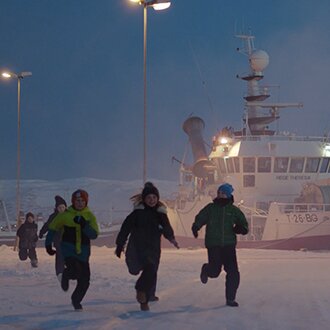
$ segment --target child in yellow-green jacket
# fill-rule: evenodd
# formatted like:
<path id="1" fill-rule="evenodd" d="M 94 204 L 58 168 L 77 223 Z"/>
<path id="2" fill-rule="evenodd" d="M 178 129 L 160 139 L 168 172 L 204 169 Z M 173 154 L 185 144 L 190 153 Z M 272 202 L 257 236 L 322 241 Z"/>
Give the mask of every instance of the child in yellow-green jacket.
<path id="1" fill-rule="evenodd" d="M 62 231 L 61 246 L 61 251 L 64 259 L 65 265 L 61 281 L 61 286 L 64 291 L 67 291 L 69 287 L 69 280 L 73 279 L 77 280 L 77 285 L 71 296 L 72 304 L 75 310 L 82 310 L 81 302 L 87 291 L 90 284 L 90 271 L 89 260 L 91 249 L 90 240 L 97 238 L 99 231 L 97 222 L 94 215 L 87 206 L 88 202 L 88 193 L 80 188 L 72 194 L 72 205 L 63 213 L 57 215 L 49 226 L 49 230 L 46 239 L 45 244 L 46 250 L 49 255 L 53 255 L 57 252 L 52 246 L 55 232 Z"/>

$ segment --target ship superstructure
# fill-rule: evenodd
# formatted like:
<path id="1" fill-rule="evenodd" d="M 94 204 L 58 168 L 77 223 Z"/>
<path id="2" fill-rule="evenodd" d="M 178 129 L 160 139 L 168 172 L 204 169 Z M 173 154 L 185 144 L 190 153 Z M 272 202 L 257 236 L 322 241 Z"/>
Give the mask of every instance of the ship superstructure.
<path id="1" fill-rule="evenodd" d="M 288 108 L 301 108 L 303 103 L 278 103 L 266 102 L 270 96 L 269 89 L 260 85 L 264 76 L 263 72 L 269 63 L 269 56 L 265 51 L 254 49 L 254 35 L 236 35 L 243 43 L 242 49 L 236 49 L 241 53 L 247 56 L 249 64 L 249 74 L 236 76 L 247 83 L 247 93 L 244 97 L 243 129 L 236 130 L 231 127 L 226 127 L 213 137 L 211 154 L 206 153 L 202 133 L 205 126 L 204 121 L 198 117 L 190 117 L 183 123 L 183 129 L 188 136 L 193 152 L 194 162 L 192 166 L 181 165 L 180 174 L 180 190 L 171 211 L 173 220 L 181 234 L 185 234 L 190 231 L 190 225 L 198 211 L 215 197 L 217 187 L 224 182 L 229 182 L 234 186 L 235 190 L 234 194 L 235 200 L 249 219 L 251 230 L 249 238 L 253 240 L 258 239 L 263 240 L 264 229 L 269 219 L 271 203 L 290 203 L 299 202 L 304 188 L 312 183 L 318 186 L 321 194 L 318 204 L 330 203 L 330 143 L 329 136 L 310 137 L 293 134 L 288 132 L 280 133 L 275 125 L 280 118 L 280 110 Z M 267 228 L 267 238 L 271 236 Z M 271 123 L 276 128 L 271 128 Z"/>

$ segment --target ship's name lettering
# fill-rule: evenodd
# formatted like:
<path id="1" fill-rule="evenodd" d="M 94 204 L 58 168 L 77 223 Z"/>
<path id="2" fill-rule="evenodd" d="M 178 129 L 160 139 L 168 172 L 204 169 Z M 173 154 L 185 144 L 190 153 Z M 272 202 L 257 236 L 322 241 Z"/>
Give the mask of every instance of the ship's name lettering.
<path id="1" fill-rule="evenodd" d="M 315 223 L 319 221 L 317 214 L 313 213 L 302 213 L 304 214 L 298 213 L 289 213 L 291 214 L 287 214 L 287 215 L 289 222 L 298 223 Z"/>
<path id="2" fill-rule="evenodd" d="M 284 180 L 282 181 L 289 180 L 310 180 L 311 178 L 310 176 L 306 175 L 277 175 L 276 178 L 276 180 Z"/>

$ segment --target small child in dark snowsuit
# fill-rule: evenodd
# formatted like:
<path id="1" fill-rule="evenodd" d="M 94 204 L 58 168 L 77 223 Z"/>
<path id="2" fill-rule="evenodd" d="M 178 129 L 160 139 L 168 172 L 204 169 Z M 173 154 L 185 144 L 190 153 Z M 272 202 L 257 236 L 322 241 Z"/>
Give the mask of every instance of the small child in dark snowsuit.
<path id="1" fill-rule="evenodd" d="M 38 231 L 37 225 L 34 221 L 35 218 L 33 213 L 30 212 L 26 214 L 26 218 L 25 222 L 21 225 L 17 231 L 17 235 L 19 238 L 19 260 L 26 260 L 28 257 L 31 261 L 31 267 L 38 267 L 38 263 L 36 251 L 36 244 L 38 240 L 37 229 Z"/>

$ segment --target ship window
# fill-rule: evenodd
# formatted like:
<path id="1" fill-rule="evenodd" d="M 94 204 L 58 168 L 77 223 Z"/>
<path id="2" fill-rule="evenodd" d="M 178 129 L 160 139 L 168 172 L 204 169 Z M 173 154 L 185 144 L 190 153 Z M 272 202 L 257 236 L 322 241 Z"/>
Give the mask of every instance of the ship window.
<path id="1" fill-rule="evenodd" d="M 234 173 L 234 169 L 233 160 L 232 158 L 229 158 L 225 159 L 228 171 L 228 173 Z"/>
<path id="2" fill-rule="evenodd" d="M 226 173 L 226 169 L 224 160 L 223 158 L 219 158 L 219 164 L 220 172 L 222 173 Z"/>
<path id="3" fill-rule="evenodd" d="M 308 173 L 314 173 L 318 171 L 319 164 L 320 162 L 320 158 L 316 158 L 312 157 L 314 158 L 307 158 L 305 169 L 305 172 Z"/>
<path id="4" fill-rule="evenodd" d="M 256 208 L 260 210 L 262 210 L 267 212 L 269 209 L 270 204 L 271 202 L 256 201 Z"/>
<path id="5" fill-rule="evenodd" d="M 289 170 L 290 173 L 299 173 L 303 172 L 304 160 L 304 158 L 302 157 L 293 157 L 295 158 L 291 158 Z"/>
<path id="6" fill-rule="evenodd" d="M 255 175 L 244 175 L 243 178 L 243 186 L 246 187 L 254 187 L 255 185 Z"/>
<path id="7" fill-rule="evenodd" d="M 243 160 L 243 172 L 246 173 L 254 173 L 255 171 L 255 158 L 253 157 L 244 157 Z"/>
<path id="8" fill-rule="evenodd" d="M 238 157 L 234 157 L 233 159 L 235 168 L 235 172 L 238 173 L 240 172 L 240 166 L 239 159 Z"/>
<path id="9" fill-rule="evenodd" d="M 327 171 L 328 166 L 329 164 L 330 158 L 323 158 L 322 161 L 320 168 L 320 173 L 326 173 Z"/>
<path id="10" fill-rule="evenodd" d="M 277 173 L 283 173 L 287 172 L 288 164 L 289 157 L 276 157 L 274 161 L 274 172 Z"/>
<path id="11" fill-rule="evenodd" d="M 269 157 L 262 157 L 258 158 L 258 172 L 261 173 L 267 173 L 271 172 L 271 158 Z"/>

